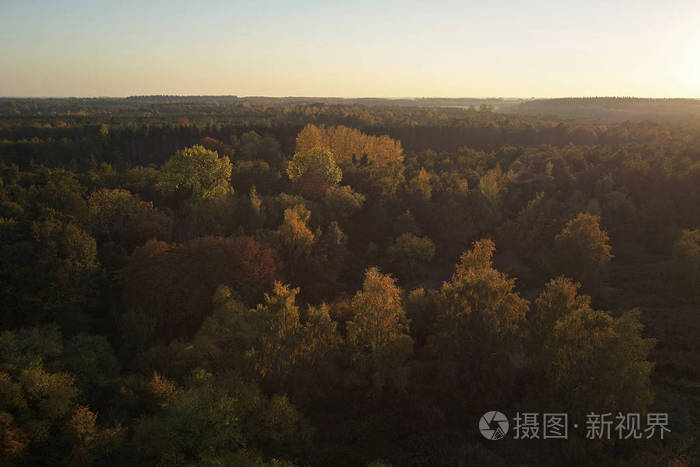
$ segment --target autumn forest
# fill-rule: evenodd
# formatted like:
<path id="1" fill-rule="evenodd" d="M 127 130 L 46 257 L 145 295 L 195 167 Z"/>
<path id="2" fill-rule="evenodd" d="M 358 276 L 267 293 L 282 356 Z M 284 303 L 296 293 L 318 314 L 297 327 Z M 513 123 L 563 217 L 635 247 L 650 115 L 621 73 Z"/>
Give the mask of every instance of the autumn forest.
<path id="1" fill-rule="evenodd" d="M 0 466 L 143 466 L 658 465 L 691 466 L 700 458 L 700 104 L 693 100 L 382 100 L 146 96 L 120 99 L 0 99 Z M 669 431 L 660 436 L 591 438 L 585 430 L 588 413 L 667 414 Z M 568 413 L 568 439 L 516 439 L 512 417 L 524 413 Z M 490 410 L 508 414 L 511 431 L 501 440 L 485 439 L 479 431 L 479 419 Z"/>

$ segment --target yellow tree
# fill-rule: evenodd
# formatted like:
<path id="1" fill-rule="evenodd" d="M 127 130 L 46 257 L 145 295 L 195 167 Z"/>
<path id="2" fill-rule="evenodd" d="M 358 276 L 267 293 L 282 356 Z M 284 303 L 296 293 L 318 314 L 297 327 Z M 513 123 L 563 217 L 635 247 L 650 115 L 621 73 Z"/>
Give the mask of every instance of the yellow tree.
<path id="1" fill-rule="evenodd" d="M 412 351 L 412 340 L 408 333 L 408 324 L 401 302 L 402 292 L 392 277 L 381 273 L 375 266 L 366 271 L 362 289 L 356 293 L 352 301 L 353 320 L 347 323 L 347 340 L 350 347 L 353 362 L 360 373 L 369 378 L 375 391 L 380 392 L 386 387 L 401 388 L 405 385 L 407 376 L 406 360 Z"/>
<path id="2" fill-rule="evenodd" d="M 453 405 L 467 411 L 483 411 L 484 407 L 502 402 L 512 384 L 515 371 L 512 363 L 520 353 L 522 329 L 529 303 L 514 291 L 515 281 L 493 267 L 492 258 L 495 248 L 491 240 L 485 239 L 474 243 L 473 248 L 462 255 L 451 280 L 443 285 L 440 295 L 440 303 L 435 332 L 428 340 L 436 365 L 438 382 L 435 386 L 446 400 L 452 399 Z"/>
<path id="3" fill-rule="evenodd" d="M 316 241 L 316 237 L 309 227 L 310 211 L 303 205 L 299 204 L 291 208 L 284 209 L 284 219 L 277 232 L 277 236 L 281 247 L 281 252 L 288 260 L 298 260 L 309 255 Z"/>

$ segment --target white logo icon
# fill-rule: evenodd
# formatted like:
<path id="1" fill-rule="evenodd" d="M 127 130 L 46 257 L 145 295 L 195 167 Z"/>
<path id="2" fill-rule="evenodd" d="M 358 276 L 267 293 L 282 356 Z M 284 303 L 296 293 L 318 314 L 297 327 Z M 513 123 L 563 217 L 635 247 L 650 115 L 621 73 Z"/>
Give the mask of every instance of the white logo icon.
<path id="1" fill-rule="evenodd" d="M 482 416 L 479 422 L 479 429 L 481 433 L 486 439 L 493 440 L 500 440 L 505 436 L 509 428 L 509 421 L 503 413 L 496 411 L 489 411 Z"/>

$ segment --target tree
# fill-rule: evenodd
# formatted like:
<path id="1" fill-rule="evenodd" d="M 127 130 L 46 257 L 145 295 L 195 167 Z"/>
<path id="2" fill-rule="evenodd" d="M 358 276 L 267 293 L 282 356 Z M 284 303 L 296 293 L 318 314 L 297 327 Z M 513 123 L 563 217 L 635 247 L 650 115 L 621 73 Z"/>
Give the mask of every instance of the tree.
<path id="1" fill-rule="evenodd" d="M 233 163 L 231 181 L 233 185 L 239 193 L 244 193 L 249 192 L 252 187 L 256 187 L 261 193 L 269 193 L 280 178 L 279 172 L 271 170 L 270 165 L 266 162 L 257 158 L 256 160 L 240 160 Z"/>
<path id="2" fill-rule="evenodd" d="M 309 443 L 310 431 L 300 412 L 283 396 L 266 397 L 256 386 L 231 375 L 216 377 L 200 369 L 193 376 L 191 386 L 181 389 L 164 408 L 152 416 L 142 418 L 136 425 L 131 447 L 134 462 L 139 464 L 176 466 L 195 465 L 265 465 L 262 458 L 273 459 L 300 460 Z"/>
<path id="3" fill-rule="evenodd" d="M 555 250 L 559 263 L 559 267 L 562 272 L 579 280 L 588 287 L 595 288 L 599 283 L 603 270 L 613 257 L 607 232 L 600 227 L 600 217 L 586 213 L 579 213 L 575 218 L 570 220 L 559 234 L 555 238 Z"/>
<path id="4" fill-rule="evenodd" d="M 119 364 L 108 341 L 104 336 L 84 334 L 78 334 L 70 339 L 67 343 L 63 355 L 64 365 L 74 377 L 76 386 L 80 389 L 82 402 L 98 401 L 106 401 L 118 391 Z"/>
<path id="5" fill-rule="evenodd" d="M 507 185 L 508 181 L 499 164 L 495 169 L 488 170 L 480 179 L 478 189 L 481 194 L 495 207 L 499 206 L 502 198 L 507 190 Z"/>
<path id="6" fill-rule="evenodd" d="M 61 363 L 65 361 L 72 363 L 73 354 L 64 352 L 62 336 L 56 325 L 0 332 L 0 458 L 9 465 L 55 465 L 69 462 L 75 465 L 84 460 L 90 450 L 90 457 L 97 463 L 104 463 L 104 458 L 109 452 L 108 443 L 114 448 L 121 438 L 121 427 L 103 429 L 96 425 L 96 415 L 87 408 L 77 403 L 81 395 L 72 374 L 62 370 Z M 77 455 L 82 451 L 86 456 Z M 99 376 L 98 371 L 91 376 Z"/>
<path id="7" fill-rule="evenodd" d="M 253 131 L 248 131 L 250 132 L 243 133 L 240 138 L 240 145 L 238 151 L 243 159 L 252 159 L 256 157 L 258 153 L 261 142 L 261 136 L 257 132 Z"/>
<path id="8" fill-rule="evenodd" d="M 311 212 L 303 205 L 298 205 L 284 210 L 284 220 L 277 231 L 277 237 L 280 244 L 280 252 L 291 262 L 296 262 L 305 257 L 309 256 L 316 240 L 316 236 L 311 230 L 308 225 Z"/>
<path id="9" fill-rule="evenodd" d="M 430 201 L 432 192 L 431 179 L 430 174 L 423 168 L 421 168 L 417 175 L 411 179 L 407 185 L 406 190 L 410 197 L 418 201 Z"/>
<path id="10" fill-rule="evenodd" d="M 238 205 L 238 199 L 230 192 L 226 195 L 191 201 L 181 209 L 175 227 L 174 237 L 183 240 L 188 240 L 206 236 L 229 236 L 240 232 L 236 217 Z"/>
<path id="11" fill-rule="evenodd" d="M 491 259 L 496 247 L 491 240 L 485 239 L 474 243 L 472 249 L 463 253 L 450 281 L 444 284 L 440 293 L 440 305 L 433 335 L 428 338 L 428 345 L 432 349 L 437 380 L 434 386 L 439 394 L 451 401 L 451 408 L 469 413 L 483 411 L 483 407 L 503 403 L 513 388 L 515 369 L 511 360 L 520 353 L 525 315 L 528 309 L 528 301 L 522 298 L 514 291 L 515 281 L 494 268 Z"/>
<path id="12" fill-rule="evenodd" d="M 375 266 L 366 271 L 362 289 L 356 293 L 352 301 L 353 319 L 347 323 L 347 342 L 349 346 L 353 363 L 360 373 L 365 376 L 375 392 L 380 394 L 384 389 L 404 389 L 407 381 L 407 372 L 406 361 L 412 351 L 412 340 L 408 333 L 408 324 L 401 303 L 401 291 L 392 277 L 381 273 Z"/>
<path id="13" fill-rule="evenodd" d="M 33 325 L 50 320 L 75 330 L 87 325 L 88 316 L 84 312 L 85 306 L 93 302 L 94 281 L 99 270 L 96 242 L 92 236 L 73 223 L 64 221 L 59 213 L 49 212 L 47 216 L 31 222 L 0 221 L 0 235 L 3 240 L 0 244 L 0 292 L 6 311 L 0 318 L 8 328 L 24 325 Z"/>
<path id="14" fill-rule="evenodd" d="M 129 251 L 151 239 L 168 240 L 170 225 L 170 219 L 155 209 L 152 202 L 144 202 L 127 190 L 119 189 L 101 189 L 90 194 L 88 201 L 89 224 L 93 233 L 102 238 L 111 238 L 118 241 L 129 249 Z"/>
<path id="15" fill-rule="evenodd" d="M 120 448 L 124 438 L 125 431 L 121 425 L 104 428 L 97 425 L 97 414 L 85 406 L 78 406 L 74 412 L 69 422 L 67 431 L 71 438 L 73 446 L 67 463 L 72 466 L 83 465 L 108 464 L 113 462 L 112 456 Z"/>
<path id="16" fill-rule="evenodd" d="M 353 155 L 356 159 L 365 156 L 368 163 L 380 166 L 400 162 L 404 159 L 401 143 L 385 135 L 381 136 L 367 135 L 355 129 L 342 126 L 331 127 L 317 126 L 309 124 L 297 135 L 296 144 L 296 152 L 303 153 L 318 148 L 328 149 L 337 157 L 336 161 L 343 167 L 352 163 Z"/>
<path id="17" fill-rule="evenodd" d="M 576 291 L 580 288 L 579 284 L 561 276 L 548 282 L 545 289 L 535 301 L 533 317 L 530 321 L 530 345 L 534 352 L 541 347 L 546 339 L 553 333 L 556 323 L 567 315 L 590 307 L 590 297 L 586 295 L 578 295 Z"/>
<path id="18" fill-rule="evenodd" d="M 254 374 L 255 363 L 253 350 L 256 346 L 265 324 L 263 314 L 257 313 L 240 300 L 239 296 L 227 286 L 222 285 L 218 287 L 214 295 L 213 302 L 214 308 L 212 314 L 205 319 L 193 340 L 195 347 L 209 362 L 209 367 L 216 372 L 233 368 L 245 375 L 258 376 Z"/>
<path id="19" fill-rule="evenodd" d="M 535 399 L 543 409 L 568 412 L 571 419 L 583 421 L 587 413 L 618 413 L 645 412 L 652 400 L 650 377 L 652 364 L 647 360 L 655 340 L 642 337 L 638 311 L 634 310 L 623 313 L 619 318 L 614 318 L 607 313 L 591 309 L 589 296 L 577 296 L 578 285 L 565 278 L 558 278 L 549 282 L 545 289 L 536 301 L 532 324 L 532 341 L 535 347 L 532 358 L 536 379 L 544 383 L 537 385 Z"/>
<path id="20" fill-rule="evenodd" d="M 31 179 L 37 181 L 31 185 L 27 191 L 27 195 L 33 205 L 40 210 L 45 209 L 62 213 L 68 216 L 73 223 L 80 223 L 85 219 L 86 211 L 86 206 L 84 198 L 85 188 L 80 183 L 73 172 L 62 168 L 54 169 L 40 167 Z"/>
<path id="21" fill-rule="evenodd" d="M 299 290 L 277 282 L 271 293 L 266 294 L 265 302 L 252 309 L 241 302 L 230 289 L 224 286 L 219 287 L 214 298 L 214 312 L 206 319 L 194 340 L 195 349 L 209 361 L 209 367 L 217 371 L 237 371 L 270 388 L 292 395 L 295 400 L 324 396 L 323 391 L 328 388 L 319 383 L 328 383 L 334 372 L 333 361 L 339 349 L 340 337 L 336 331 L 336 323 L 330 318 L 328 305 L 310 306 L 305 312 L 301 312 L 295 301 Z"/>
<path id="22" fill-rule="evenodd" d="M 319 148 L 314 148 L 307 152 L 301 153 L 296 153 L 287 166 L 287 173 L 291 181 L 297 185 L 299 190 L 302 195 L 309 199 L 322 199 L 330 187 L 338 184 L 342 178 L 342 172 L 337 165 L 333 155 L 330 150 Z"/>
<path id="23" fill-rule="evenodd" d="M 203 199 L 225 195 L 232 191 L 230 181 L 232 166 L 227 156 L 220 157 L 215 151 L 208 150 L 202 146 L 197 145 L 178 151 L 163 165 L 157 187 L 161 191 L 168 193 L 183 192 L 189 197 L 196 199 Z"/>
<path id="24" fill-rule="evenodd" d="M 159 170 L 153 167 L 136 166 L 127 170 L 120 174 L 120 184 L 121 188 L 139 195 L 143 200 L 154 200 L 157 192 L 157 186 L 160 176 Z"/>
<path id="25" fill-rule="evenodd" d="M 541 270 L 548 272 L 553 260 L 551 251 L 556 234 L 560 232 L 566 221 L 567 215 L 564 204 L 552 197 L 546 196 L 544 192 L 540 192 L 524 206 L 517 215 L 516 236 L 519 251 Z"/>
<path id="26" fill-rule="evenodd" d="M 336 221 L 331 221 L 323 231 L 317 229 L 314 235 L 315 240 L 309 255 L 299 257 L 295 260 L 291 258 L 288 265 L 290 271 L 297 271 L 293 276 L 295 283 L 302 286 L 304 300 L 318 302 L 332 298 L 333 292 L 339 289 L 341 274 L 345 266 L 345 261 L 348 253 L 347 244 L 347 236 L 340 228 Z"/>
<path id="27" fill-rule="evenodd" d="M 404 233 L 395 239 L 393 243 L 387 248 L 387 255 L 389 263 L 393 265 L 399 273 L 401 277 L 411 280 L 426 275 L 426 266 L 433 258 L 435 254 L 435 244 L 427 237 L 419 237 L 411 233 Z"/>
<path id="28" fill-rule="evenodd" d="M 248 237 L 203 237 L 181 245 L 167 244 L 163 242 L 151 241 L 136 249 L 120 274 L 123 290 L 123 300 L 129 310 L 142 312 L 154 318 L 155 336 L 161 341 L 169 341 L 176 337 L 188 337 L 193 335 L 212 310 L 211 298 L 218 285 L 228 285 L 239 294 L 246 303 L 252 304 L 262 298 L 264 291 L 269 290 L 278 274 L 279 268 L 274 252 Z"/>
<path id="29" fill-rule="evenodd" d="M 364 195 L 354 191 L 349 185 L 338 186 L 330 187 L 326 194 L 324 201 L 324 210 L 325 214 L 329 220 L 334 220 L 342 223 L 346 221 L 354 214 L 361 209 L 366 199 Z"/>
<path id="30" fill-rule="evenodd" d="M 273 382 L 280 389 L 284 387 L 284 383 L 289 377 L 296 363 L 296 353 L 300 345 L 301 334 L 302 330 L 299 315 L 299 309 L 295 302 L 299 289 L 276 282 L 272 294 L 266 294 L 264 305 L 259 305 L 256 311 L 266 323 L 259 337 L 258 352 L 255 359 L 256 369 L 263 379 Z"/>

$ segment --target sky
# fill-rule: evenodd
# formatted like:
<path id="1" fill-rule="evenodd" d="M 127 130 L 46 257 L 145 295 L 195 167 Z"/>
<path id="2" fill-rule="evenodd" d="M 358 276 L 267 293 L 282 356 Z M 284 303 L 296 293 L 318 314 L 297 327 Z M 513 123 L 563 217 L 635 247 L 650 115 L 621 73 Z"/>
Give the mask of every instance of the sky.
<path id="1" fill-rule="evenodd" d="M 164 94 L 191 95 L 384 97 L 554 97 L 579 96 L 700 97 L 700 0 L 585 0 L 379 1 L 258 1 L 6 0 L 0 0 L 0 96 L 118 96 Z"/>

